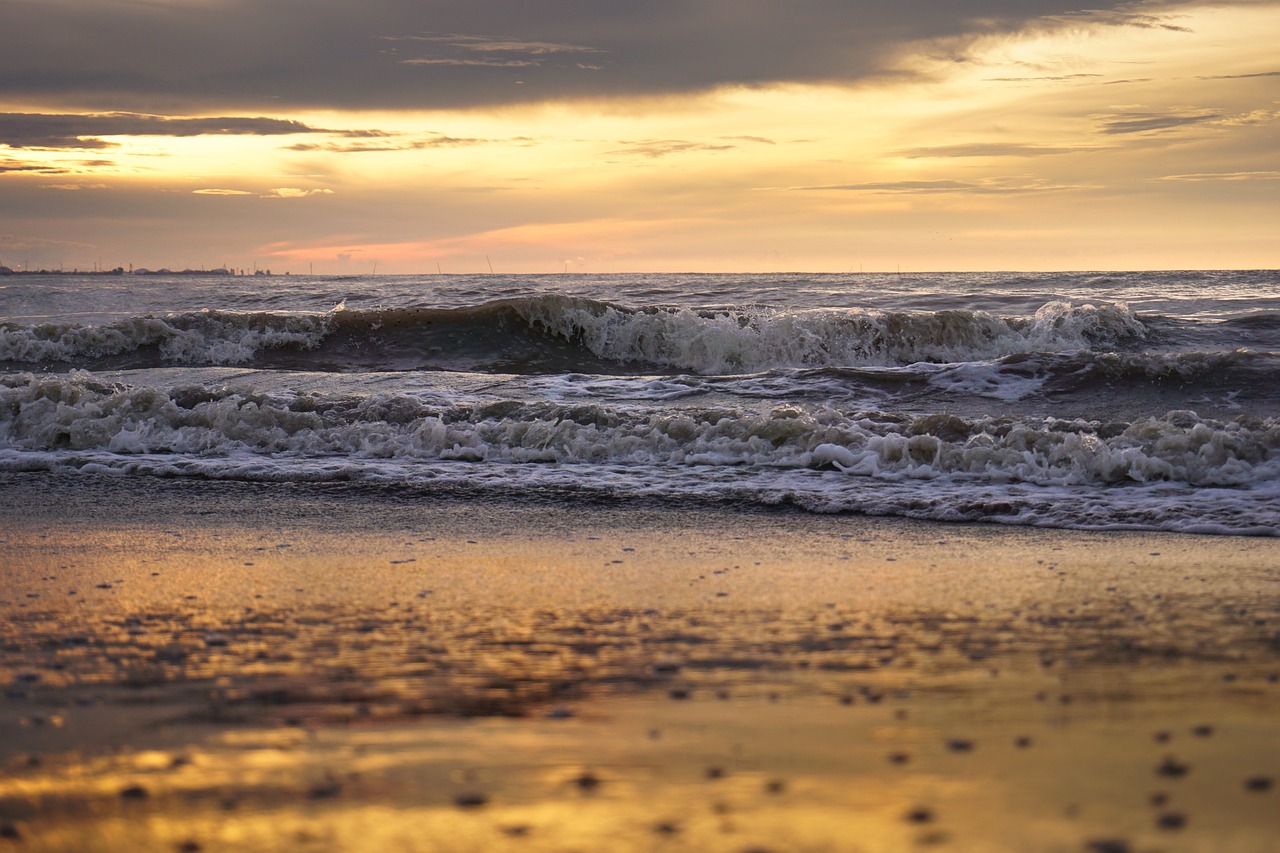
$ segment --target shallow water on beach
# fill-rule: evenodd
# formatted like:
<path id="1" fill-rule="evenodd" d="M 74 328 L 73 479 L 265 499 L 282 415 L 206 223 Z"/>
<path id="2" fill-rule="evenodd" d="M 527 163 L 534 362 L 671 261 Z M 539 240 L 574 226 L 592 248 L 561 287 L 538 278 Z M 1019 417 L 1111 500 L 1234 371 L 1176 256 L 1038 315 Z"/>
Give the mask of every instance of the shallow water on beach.
<path id="1" fill-rule="evenodd" d="M 14 276 L 0 283 L 0 468 L 299 483 L 346 481 L 439 494 L 515 493 L 554 499 L 637 498 L 753 506 L 789 504 L 811 510 L 1053 527 L 1276 535 L 1280 530 L 1280 304 L 1275 271 L 1042 274 L 268 277 L 130 276 Z"/>

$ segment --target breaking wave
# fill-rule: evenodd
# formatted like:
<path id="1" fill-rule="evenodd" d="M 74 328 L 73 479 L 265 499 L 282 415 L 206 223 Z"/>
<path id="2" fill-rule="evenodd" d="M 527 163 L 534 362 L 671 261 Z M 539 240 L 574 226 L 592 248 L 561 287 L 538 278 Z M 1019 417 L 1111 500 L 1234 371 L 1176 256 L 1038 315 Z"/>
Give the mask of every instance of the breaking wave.
<path id="1" fill-rule="evenodd" d="M 1115 349 L 1147 340 L 1150 329 L 1123 304 L 1082 305 L 1051 301 L 1030 317 L 1004 318 L 980 311 L 952 310 L 929 312 L 834 309 L 788 311 L 759 307 L 745 309 L 635 308 L 578 297 L 545 294 L 454 309 L 406 308 L 300 313 L 210 311 L 129 318 L 100 325 L 0 323 L 0 362 L 11 366 L 78 367 L 101 370 L 174 365 L 240 365 L 306 370 L 461 370 L 514 373 L 645 373 L 675 371 L 706 375 L 724 375 L 784 368 L 966 362 L 1032 352 L 1068 352 L 1099 347 Z"/>
<path id="2" fill-rule="evenodd" d="M 948 413 L 916 416 L 875 411 L 848 412 L 821 406 L 655 408 L 621 404 L 423 399 L 409 395 L 337 395 L 290 392 L 270 394 L 224 387 L 192 386 L 169 389 L 104 383 L 83 372 L 61 377 L 13 374 L 0 379 L 0 447 L 13 452 L 105 451 L 114 454 L 187 454 L 209 459 L 246 453 L 260 456 L 527 463 L 795 468 L 891 480 L 951 477 L 1043 485 L 1177 483 L 1195 486 L 1243 486 L 1280 477 L 1280 421 L 1244 416 L 1229 420 L 1204 419 L 1187 410 L 1125 423 L 1057 419 L 963 418 Z"/>

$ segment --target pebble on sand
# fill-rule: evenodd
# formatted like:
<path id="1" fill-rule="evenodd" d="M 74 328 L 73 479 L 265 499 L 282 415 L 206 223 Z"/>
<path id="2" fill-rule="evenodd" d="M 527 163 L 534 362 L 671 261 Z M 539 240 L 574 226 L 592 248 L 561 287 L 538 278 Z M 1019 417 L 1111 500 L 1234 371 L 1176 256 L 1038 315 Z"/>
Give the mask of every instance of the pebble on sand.
<path id="1" fill-rule="evenodd" d="M 336 780 L 329 778 L 312 786 L 308 791 L 307 796 L 312 799 L 328 799 L 336 797 L 341 793 L 342 785 Z"/>
<path id="2" fill-rule="evenodd" d="M 454 799 L 454 803 L 457 807 L 465 809 L 473 809 L 481 807 L 488 803 L 488 797 L 482 793 L 474 792 L 458 794 Z"/>
<path id="3" fill-rule="evenodd" d="M 599 787 L 601 783 L 600 778 L 590 771 L 585 771 L 573 779 L 573 783 L 580 789 L 584 791 L 593 791 Z"/>
<path id="4" fill-rule="evenodd" d="M 1178 812 L 1165 812 L 1158 816 L 1156 820 L 1156 827 L 1167 830 L 1180 830 L 1186 825 L 1187 819 L 1184 813 Z"/>
<path id="5" fill-rule="evenodd" d="M 1247 791 L 1262 792 L 1269 791 L 1273 786 L 1273 781 L 1270 777 L 1262 776 L 1256 776 L 1245 780 L 1244 785 Z"/>
<path id="6" fill-rule="evenodd" d="M 1176 758 L 1170 756 L 1165 758 L 1161 764 L 1156 769 L 1156 773 L 1161 776 L 1173 778 L 1180 778 L 1184 776 L 1189 772 L 1190 766 L 1177 760 Z"/>
<path id="7" fill-rule="evenodd" d="M 1132 848 L 1126 840 L 1120 839 L 1098 839 L 1087 841 L 1084 848 L 1091 853 L 1130 853 Z"/>

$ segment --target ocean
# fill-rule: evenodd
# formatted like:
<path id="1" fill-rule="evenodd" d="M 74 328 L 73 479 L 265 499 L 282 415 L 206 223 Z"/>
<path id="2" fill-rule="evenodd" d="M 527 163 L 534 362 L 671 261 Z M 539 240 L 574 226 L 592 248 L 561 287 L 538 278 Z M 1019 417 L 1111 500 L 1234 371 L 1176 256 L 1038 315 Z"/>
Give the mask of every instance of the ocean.
<path id="1" fill-rule="evenodd" d="M 19 275 L 0 277 L 0 470 L 337 485 L 412 495 L 523 496 L 557 503 L 606 500 L 793 506 L 808 511 L 1098 530 L 1121 529 L 1280 536 L 1280 271 L 1101 273 L 707 274 L 409 276 Z"/>

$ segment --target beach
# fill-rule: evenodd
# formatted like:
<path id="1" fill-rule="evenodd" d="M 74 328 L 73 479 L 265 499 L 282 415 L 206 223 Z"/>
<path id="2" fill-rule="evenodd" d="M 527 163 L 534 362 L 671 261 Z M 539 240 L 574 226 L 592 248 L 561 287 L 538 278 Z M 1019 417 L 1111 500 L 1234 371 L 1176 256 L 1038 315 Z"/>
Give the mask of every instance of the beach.
<path id="1" fill-rule="evenodd" d="M 684 2 L 680 3 L 351 0 L 0 0 L 0 853 L 1280 853 L 1280 273 L 1277 61 L 1280 2 Z"/>
<path id="2" fill-rule="evenodd" d="M 0 844 L 26 850 L 903 850 L 1274 850 L 1280 826 L 1280 548 L 1274 538 L 1048 530 L 686 503 L 432 494 L 428 488 L 373 489 L 356 484 L 279 484 L 9 472 L 0 475 L 4 698 L 0 706 Z"/>

